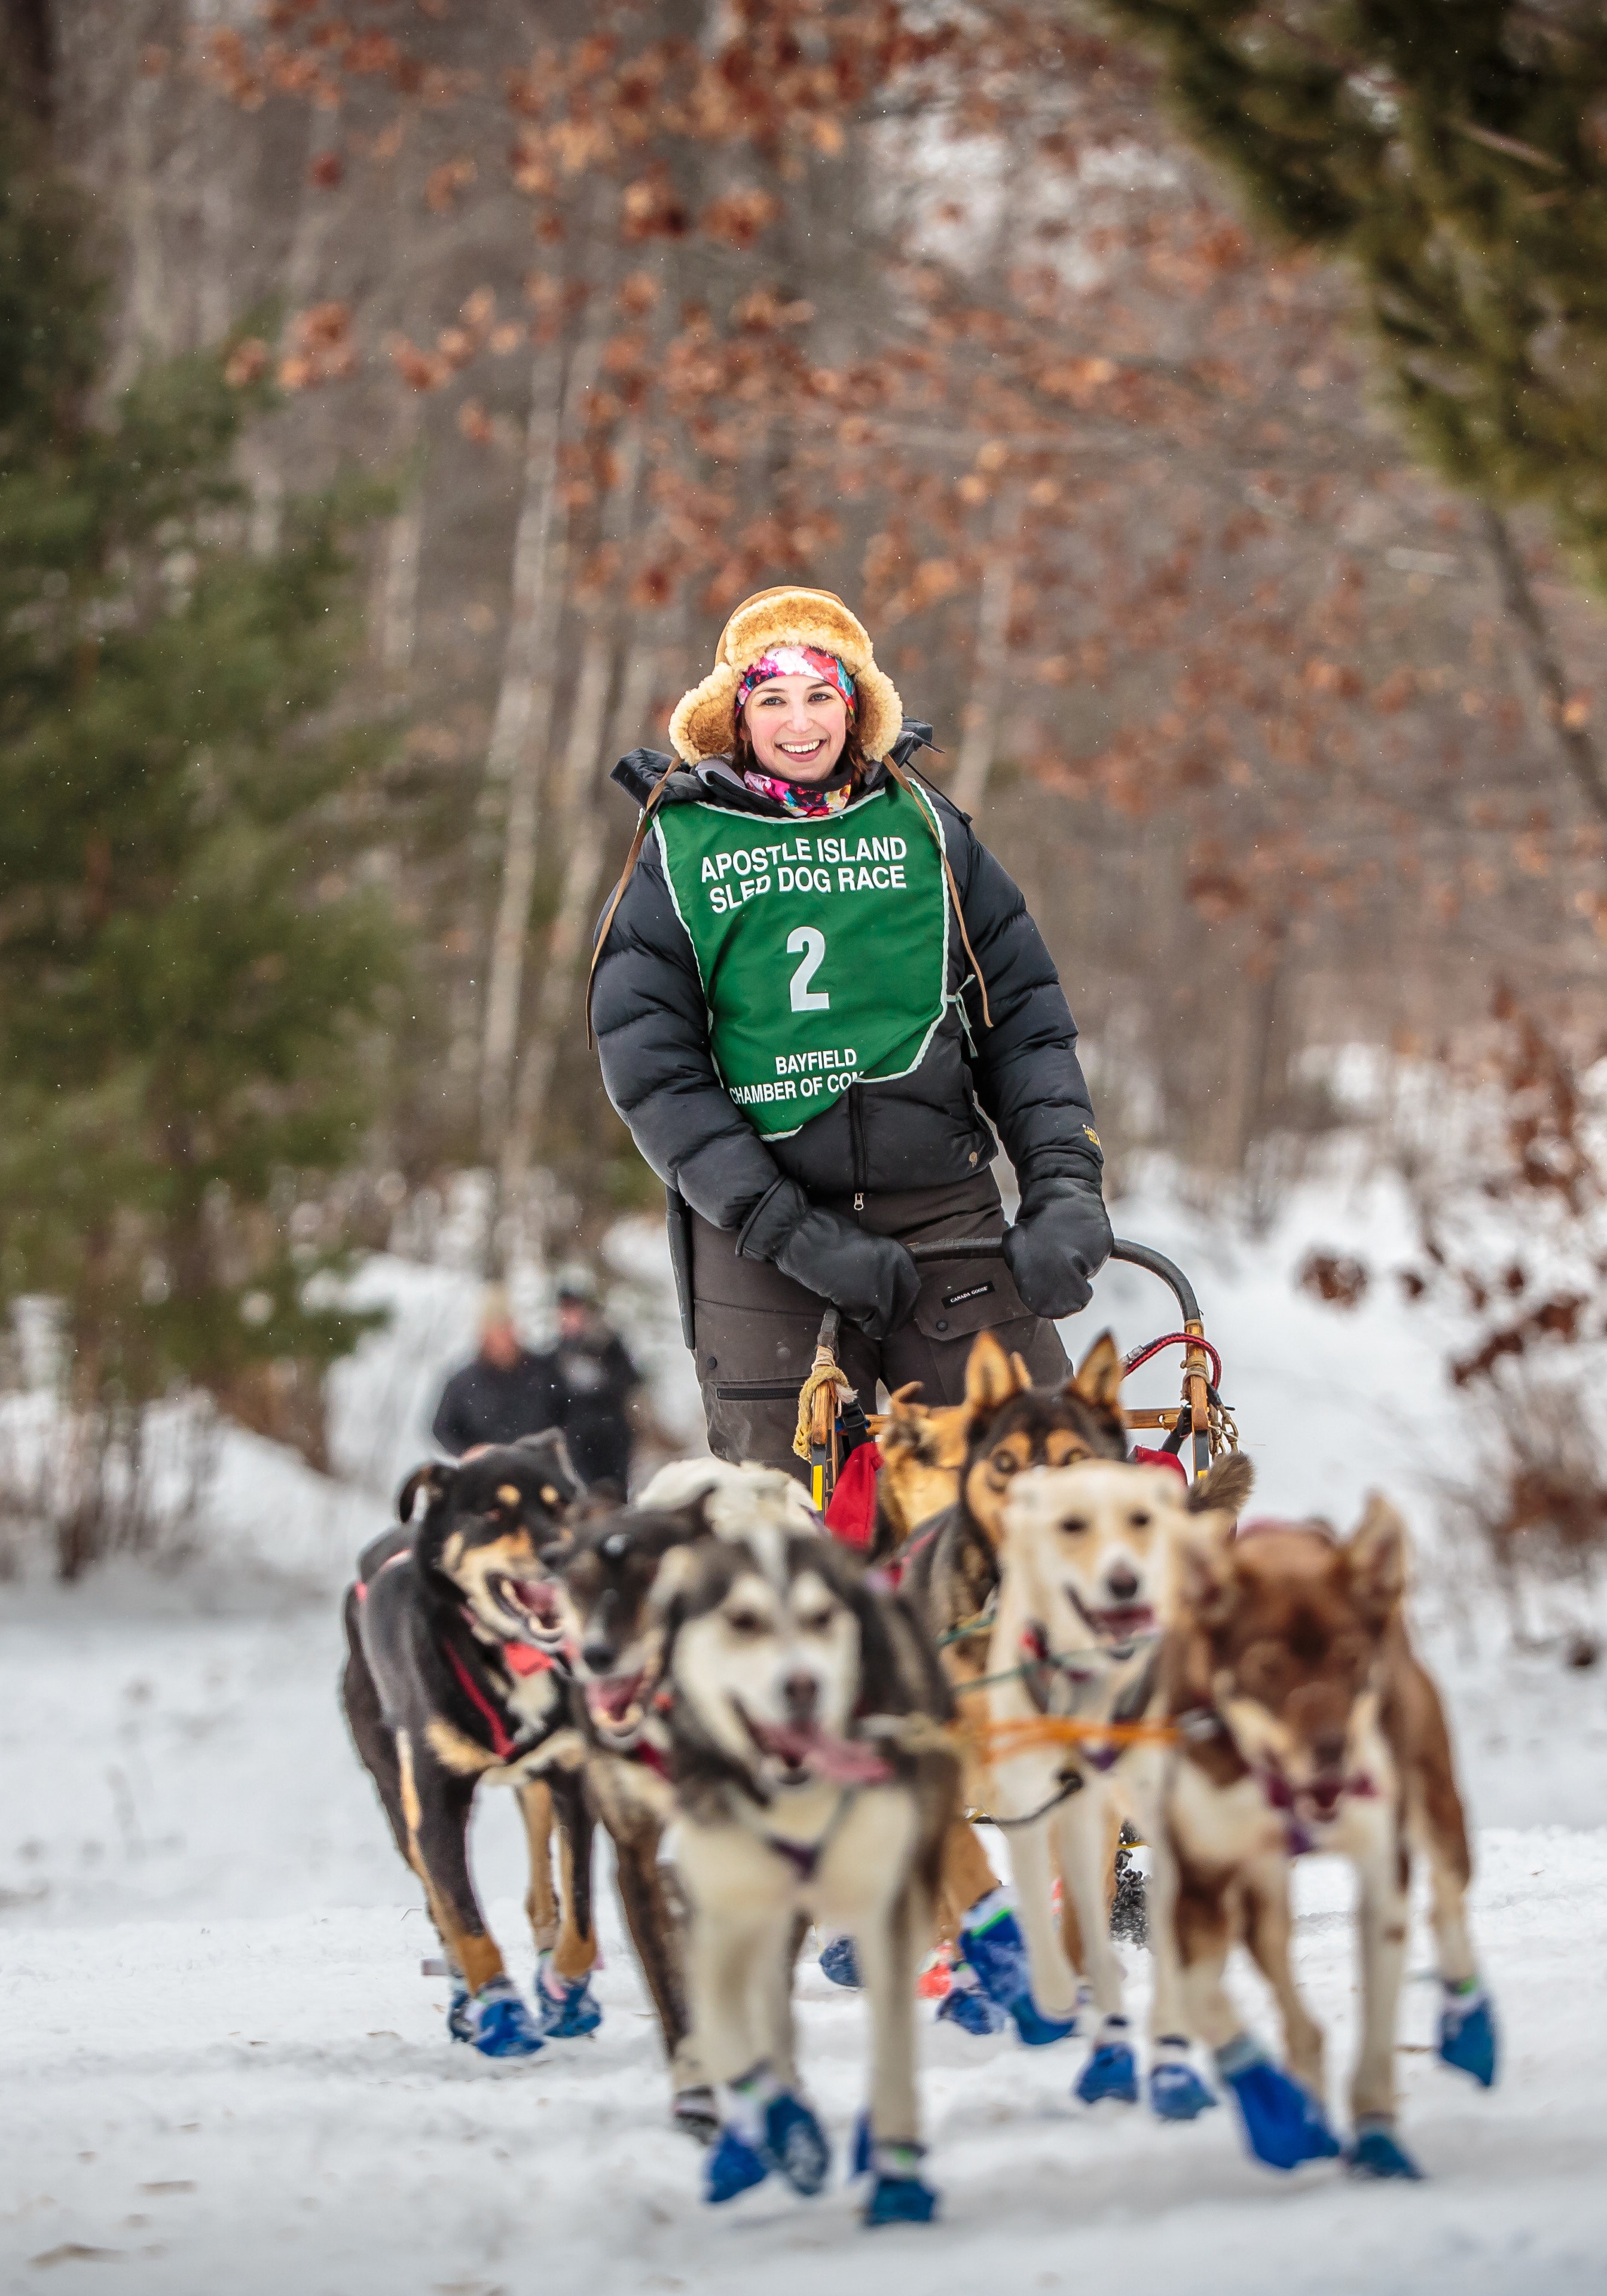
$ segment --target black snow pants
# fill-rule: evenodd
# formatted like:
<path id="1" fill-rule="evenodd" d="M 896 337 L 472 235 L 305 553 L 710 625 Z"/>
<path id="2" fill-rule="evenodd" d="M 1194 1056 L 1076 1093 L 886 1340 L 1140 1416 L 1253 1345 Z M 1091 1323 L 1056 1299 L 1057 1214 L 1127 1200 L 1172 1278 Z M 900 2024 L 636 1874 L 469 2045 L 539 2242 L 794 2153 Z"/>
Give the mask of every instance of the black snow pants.
<path id="1" fill-rule="evenodd" d="M 808 1468 L 791 1450 L 800 1389 L 811 1367 L 825 1302 L 767 1263 L 738 1258 L 734 1237 L 690 1215 L 695 1356 L 710 1447 L 717 1457 L 782 1467 L 807 1482 Z M 877 1382 L 889 1392 L 915 1380 L 928 1406 L 957 1402 L 963 1395 L 967 1359 L 977 1332 L 991 1329 L 1005 1349 L 1021 1354 L 1037 1384 L 1059 1383 L 1069 1365 L 1055 1326 L 1027 1309 L 1003 1259 L 922 1264 L 922 1291 L 912 1320 L 884 1341 L 873 1341 L 844 1322 L 837 1357 L 866 1411 L 878 1408 Z M 990 1172 L 940 1187 L 829 1200 L 829 1209 L 911 1245 L 954 1237 L 999 1237 L 1005 1226 L 998 1188 Z"/>

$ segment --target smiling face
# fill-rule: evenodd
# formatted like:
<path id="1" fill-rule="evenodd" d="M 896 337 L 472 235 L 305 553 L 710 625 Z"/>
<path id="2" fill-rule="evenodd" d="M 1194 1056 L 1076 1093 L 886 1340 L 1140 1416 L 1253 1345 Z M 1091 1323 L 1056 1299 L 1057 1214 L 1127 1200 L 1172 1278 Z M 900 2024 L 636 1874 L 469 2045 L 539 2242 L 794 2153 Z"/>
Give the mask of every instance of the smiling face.
<path id="1" fill-rule="evenodd" d="M 830 775 L 841 755 L 849 726 L 848 701 L 833 682 L 809 676 L 788 674 L 767 680 L 751 693 L 742 713 L 760 771 L 804 785 L 820 783 Z"/>
<path id="2" fill-rule="evenodd" d="M 1029 1472 L 1017 1481 L 1005 1511 L 1004 1572 L 1021 1577 L 1031 1612 L 1053 1650 L 1119 1646 L 1162 1630 L 1174 1609 L 1180 1543 L 1186 1534 L 1217 1528 L 1216 1517 L 1188 1514 L 1182 1479 L 1163 1469 L 1093 1460 L 1066 1469 Z"/>
<path id="3" fill-rule="evenodd" d="M 737 1765 L 768 1789 L 801 1784 L 811 1775 L 839 1775 L 852 1751 L 844 1742 L 858 1686 L 861 1651 L 859 1620 L 837 1580 L 841 1566 L 817 1538 L 790 1538 L 757 1549 L 740 1540 L 720 1540 L 703 1551 L 675 1643 L 672 1668 L 676 1687 L 709 1738 Z"/>
<path id="4" fill-rule="evenodd" d="M 570 1516 L 582 1496 L 560 1437 L 545 1437 L 528 1443 L 488 1448 L 454 1470 L 435 1466 L 408 1486 L 406 1513 L 415 1485 L 428 1488 L 431 1500 L 419 1539 L 420 1560 L 449 1580 L 481 1627 L 496 1638 L 555 1652 L 562 1645 L 563 1631 L 557 1586 L 542 1554 L 568 1535 Z"/>

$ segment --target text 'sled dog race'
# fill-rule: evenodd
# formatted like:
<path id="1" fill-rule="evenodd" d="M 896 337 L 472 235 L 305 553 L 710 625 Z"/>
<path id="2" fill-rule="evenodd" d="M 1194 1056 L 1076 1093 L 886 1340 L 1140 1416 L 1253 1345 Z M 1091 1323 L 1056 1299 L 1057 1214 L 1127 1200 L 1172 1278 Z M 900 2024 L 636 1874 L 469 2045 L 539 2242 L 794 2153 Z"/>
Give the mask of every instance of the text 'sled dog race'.
<path id="1" fill-rule="evenodd" d="M 949 918 L 939 817 L 921 795 L 890 783 L 816 829 L 791 826 L 772 840 L 769 824 L 712 804 L 678 805 L 660 814 L 655 825 L 672 897 L 696 956 L 709 1016 L 711 1047 L 726 1089 L 761 1134 L 774 1138 L 795 1132 L 858 1080 L 901 1077 L 919 1065 L 946 1006 Z"/>

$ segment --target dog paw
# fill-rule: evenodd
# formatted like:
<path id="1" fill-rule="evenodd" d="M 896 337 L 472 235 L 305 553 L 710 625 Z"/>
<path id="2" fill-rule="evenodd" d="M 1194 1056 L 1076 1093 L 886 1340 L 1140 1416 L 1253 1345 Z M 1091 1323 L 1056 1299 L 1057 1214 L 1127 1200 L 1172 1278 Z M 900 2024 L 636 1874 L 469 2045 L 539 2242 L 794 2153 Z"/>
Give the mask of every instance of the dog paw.
<path id="1" fill-rule="evenodd" d="M 869 2226 L 895 2223 L 924 2223 L 931 2221 L 937 2211 L 938 2195 L 920 2177 L 925 2147 L 912 2142 L 871 2142 L 867 2117 L 862 2120 L 856 2143 L 862 2133 L 865 2142 L 864 2170 L 873 2173 L 874 2181 L 864 2211 L 864 2222 Z"/>
<path id="2" fill-rule="evenodd" d="M 840 1933 L 828 1939 L 819 1956 L 819 1966 L 824 1975 L 834 1985 L 849 1989 L 859 1989 L 862 1985 L 854 1940 L 851 1935 Z"/>
<path id="3" fill-rule="evenodd" d="M 672 2100 L 671 2122 L 674 2128 L 690 2136 L 701 2144 L 713 2145 L 721 2132 L 718 2111 L 713 2090 L 705 2084 L 676 2090 Z"/>
<path id="4" fill-rule="evenodd" d="M 1175 2121 L 1188 2121 L 1217 2105 L 1218 2099 L 1189 2063 L 1169 2060 L 1152 2066 L 1148 2080 L 1150 2108 L 1159 2119 Z"/>
<path id="5" fill-rule="evenodd" d="M 1250 2149 L 1267 2166 L 1288 2171 L 1308 2161 L 1338 2157 L 1341 2148 L 1326 2122 L 1321 2105 L 1301 2086 L 1272 2064 L 1254 2043 L 1243 2038 L 1218 2053 L 1218 2070 L 1234 2090 Z"/>
<path id="6" fill-rule="evenodd" d="M 767 2152 L 786 2181 L 800 2196 L 812 2197 L 823 2189 L 830 2169 L 830 2149 L 823 2129 L 810 2108 L 788 2090 L 772 2096 L 764 2112 L 764 2131 Z"/>
<path id="7" fill-rule="evenodd" d="M 504 1975 L 491 1979 L 465 2001 L 463 2014 L 467 2039 L 480 2053 L 496 2059 L 532 2057 L 545 2047 L 543 2034 L 511 1979 Z"/>
<path id="8" fill-rule="evenodd" d="M 1015 1915 L 1001 1890 L 995 1890 L 971 1910 L 962 1928 L 959 1939 L 960 1951 L 983 1992 L 1001 2008 L 1010 2013 L 1018 2000 L 1031 1997 L 1030 1970 L 1025 1943 Z"/>
<path id="9" fill-rule="evenodd" d="M 956 1980 L 940 2002 L 936 2013 L 936 2021 L 950 2021 L 972 2037 L 987 2038 L 1003 2031 L 1009 2021 L 1008 2011 L 993 2001 L 975 1982 L 961 1982 L 956 1972 Z"/>
<path id="10" fill-rule="evenodd" d="M 1029 1992 L 1020 1997 L 1010 2005 L 1009 2013 L 1015 2024 L 1019 2038 L 1028 2047 L 1045 2047 L 1074 2036 L 1079 2028 L 1076 2012 L 1068 2019 L 1057 2019 L 1041 2013 Z"/>
<path id="11" fill-rule="evenodd" d="M 603 2008 L 592 1994 L 590 1975 L 572 1983 L 552 1972 L 549 1956 L 542 1956 L 535 1991 L 537 2022 L 541 2032 L 548 2038 L 580 2038 L 594 2032 L 603 2021 Z"/>
<path id="12" fill-rule="evenodd" d="M 1136 2063 L 1132 2048 L 1124 2042 L 1103 2041 L 1096 2046 L 1076 2086 L 1075 2095 L 1086 2105 L 1107 2100 L 1136 2104 L 1138 2095 Z"/>
<path id="13" fill-rule="evenodd" d="M 1476 1981 L 1465 1989 L 1447 1988 L 1441 2010 L 1437 2048 L 1442 2062 L 1468 2074 L 1487 2088 L 1494 2086 L 1498 2071 L 1498 2036 L 1490 1997 Z"/>
<path id="14" fill-rule="evenodd" d="M 1359 2178 L 1422 2181 L 1424 2173 L 1398 2141 L 1390 2120 L 1373 2120 L 1359 2122 L 1355 2139 L 1344 2156 L 1349 2172 Z"/>
<path id="15" fill-rule="evenodd" d="M 770 2162 L 730 2126 L 723 2128 L 705 2163 L 703 2184 L 705 2200 L 711 2205 L 721 2205 L 764 2181 L 770 2172 Z"/>

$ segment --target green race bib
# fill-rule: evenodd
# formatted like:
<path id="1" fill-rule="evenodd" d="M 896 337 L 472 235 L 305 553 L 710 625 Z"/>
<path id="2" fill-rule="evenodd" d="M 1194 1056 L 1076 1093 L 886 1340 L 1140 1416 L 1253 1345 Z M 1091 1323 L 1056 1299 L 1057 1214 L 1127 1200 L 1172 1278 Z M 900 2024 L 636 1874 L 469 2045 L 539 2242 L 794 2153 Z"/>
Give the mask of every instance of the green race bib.
<path id="1" fill-rule="evenodd" d="M 763 1136 L 793 1134 L 857 1079 L 883 1079 L 907 1074 L 922 1061 L 947 1001 L 949 906 L 940 848 L 941 818 L 925 799 L 890 782 L 832 817 L 776 821 L 703 802 L 663 808 L 654 824 L 672 897 L 698 961 L 715 1061 L 726 1090 Z"/>

